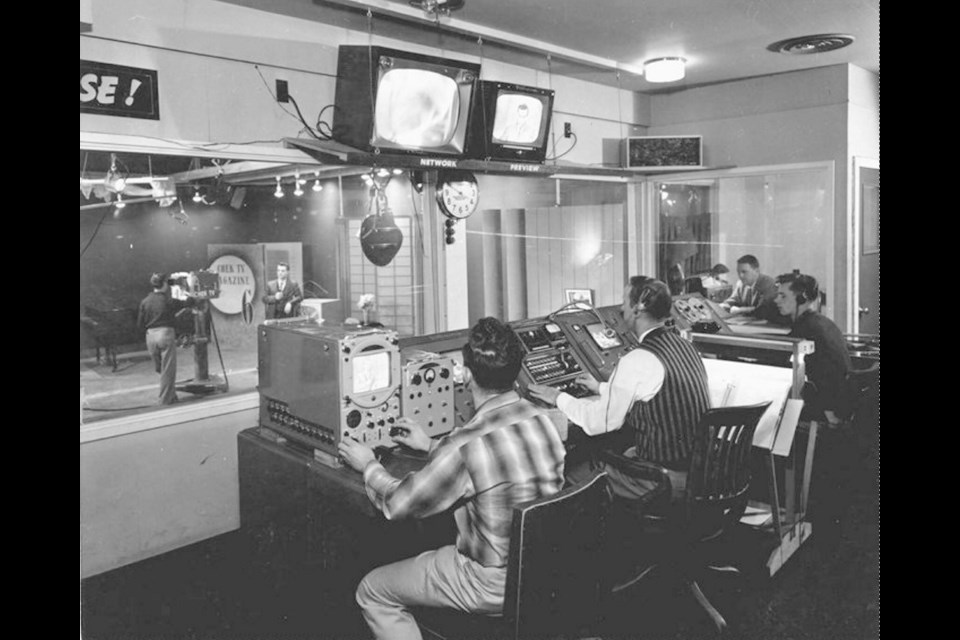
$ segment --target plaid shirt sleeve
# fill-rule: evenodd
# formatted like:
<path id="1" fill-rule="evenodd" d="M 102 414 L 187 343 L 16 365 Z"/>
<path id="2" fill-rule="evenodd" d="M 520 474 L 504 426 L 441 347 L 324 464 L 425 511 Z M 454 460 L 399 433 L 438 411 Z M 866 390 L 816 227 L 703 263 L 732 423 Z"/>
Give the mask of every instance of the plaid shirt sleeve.
<path id="1" fill-rule="evenodd" d="M 364 469 L 364 479 L 367 493 L 372 502 L 380 509 L 388 520 L 397 520 L 407 518 L 424 518 L 444 511 L 461 499 L 472 496 L 472 483 L 458 447 L 442 447 L 434 450 L 427 465 L 419 471 L 407 474 L 403 479 L 394 478 L 379 462 L 372 462 Z"/>

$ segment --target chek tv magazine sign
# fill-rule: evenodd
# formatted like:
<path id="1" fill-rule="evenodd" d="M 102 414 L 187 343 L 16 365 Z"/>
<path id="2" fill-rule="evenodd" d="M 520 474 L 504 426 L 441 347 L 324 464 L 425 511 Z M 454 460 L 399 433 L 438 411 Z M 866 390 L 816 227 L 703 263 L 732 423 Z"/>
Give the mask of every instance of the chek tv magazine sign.
<path id="1" fill-rule="evenodd" d="M 156 70 L 138 68 L 81 60 L 80 65 L 80 112 L 94 114 L 159 120 L 158 77 Z"/>

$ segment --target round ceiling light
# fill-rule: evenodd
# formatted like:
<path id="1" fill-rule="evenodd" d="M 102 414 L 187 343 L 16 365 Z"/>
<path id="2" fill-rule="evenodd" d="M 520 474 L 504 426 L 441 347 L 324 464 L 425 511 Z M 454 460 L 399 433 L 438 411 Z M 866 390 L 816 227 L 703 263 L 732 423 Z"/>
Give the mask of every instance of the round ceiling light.
<path id="1" fill-rule="evenodd" d="M 768 51 L 790 55 L 805 55 L 830 52 L 851 45 L 856 40 L 853 36 L 845 34 L 816 34 L 782 40 L 771 44 L 767 47 Z"/>
<path id="2" fill-rule="evenodd" d="M 659 83 L 673 82 L 685 78 L 685 68 L 686 60 L 681 57 L 664 57 L 644 61 L 644 77 L 648 82 Z"/>

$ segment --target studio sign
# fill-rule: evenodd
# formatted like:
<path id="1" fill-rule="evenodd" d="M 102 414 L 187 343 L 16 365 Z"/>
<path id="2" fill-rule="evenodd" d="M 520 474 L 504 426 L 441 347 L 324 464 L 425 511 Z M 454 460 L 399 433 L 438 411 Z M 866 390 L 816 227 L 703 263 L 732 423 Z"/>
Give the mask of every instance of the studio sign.
<path id="1" fill-rule="evenodd" d="M 158 79 L 156 70 L 137 68 L 111 64 L 80 60 L 80 112 L 85 113 L 159 120 Z"/>
<path id="2" fill-rule="evenodd" d="M 230 315 L 244 313 L 253 300 L 256 292 L 256 280 L 253 272 L 248 265 L 242 258 L 232 255 L 224 255 L 215 259 L 207 269 L 218 274 L 220 278 L 220 296 L 210 300 L 211 304 L 222 313 Z"/>

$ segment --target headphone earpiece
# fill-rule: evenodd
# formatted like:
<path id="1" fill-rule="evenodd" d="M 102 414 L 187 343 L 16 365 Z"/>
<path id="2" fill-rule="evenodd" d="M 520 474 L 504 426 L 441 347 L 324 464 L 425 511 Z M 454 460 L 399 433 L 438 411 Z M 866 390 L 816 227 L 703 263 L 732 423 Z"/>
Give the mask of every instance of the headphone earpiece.
<path id="1" fill-rule="evenodd" d="M 803 275 L 799 275 L 796 281 L 800 290 L 796 293 L 797 304 L 801 305 L 805 303 L 815 301 L 819 296 L 819 288 L 815 278 Z"/>

